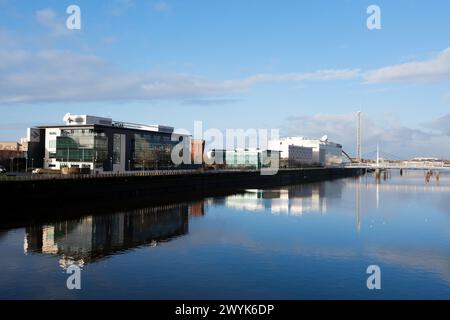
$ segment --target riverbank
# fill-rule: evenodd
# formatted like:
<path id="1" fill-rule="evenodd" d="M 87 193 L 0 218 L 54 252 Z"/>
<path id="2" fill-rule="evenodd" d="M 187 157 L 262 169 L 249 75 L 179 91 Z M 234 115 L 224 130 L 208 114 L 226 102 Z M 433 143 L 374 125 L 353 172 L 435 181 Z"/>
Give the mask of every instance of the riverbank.
<path id="1" fill-rule="evenodd" d="M 303 169 L 280 170 L 276 175 L 265 176 L 256 171 L 204 172 L 168 175 L 91 177 L 87 179 L 50 179 L 46 180 L 2 181 L 0 185 L 0 193 L 2 197 L 2 210 L 0 226 L 26 220 L 45 219 L 78 215 L 88 213 L 107 211 L 112 209 L 164 204 L 173 202 L 194 201 L 205 197 L 225 195 L 252 188 L 264 188 L 328 180 L 360 175 L 363 170 L 354 168 L 309 168 Z"/>

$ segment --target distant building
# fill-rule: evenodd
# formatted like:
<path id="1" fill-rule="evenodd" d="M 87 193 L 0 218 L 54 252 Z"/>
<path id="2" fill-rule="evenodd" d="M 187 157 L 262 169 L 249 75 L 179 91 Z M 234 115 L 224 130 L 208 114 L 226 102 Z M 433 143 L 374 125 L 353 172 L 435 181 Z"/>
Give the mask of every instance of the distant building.
<path id="1" fill-rule="evenodd" d="M 12 170 L 17 170 L 24 167 L 25 155 L 24 151 L 21 144 L 17 142 L 0 142 L 0 164 L 9 170 L 14 169 Z"/>
<path id="2" fill-rule="evenodd" d="M 191 163 L 195 165 L 202 165 L 203 163 L 203 159 L 205 147 L 205 140 L 191 139 Z"/>
<path id="3" fill-rule="evenodd" d="M 299 159 L 303 157 L 303 161 L 306 161 L 309 156 L 308 152 L 306 150 L 295 152 L 295 148 L 291 148 L 291 154 L 289 154 L 289 146 L 293 146 L 307 148 L 312 148 L 312 163 L 327 166 L 332 166 L 341 165 L 343 161 L 342 158 L 342 145 L 328 141 L 328 139 L 325 135 L 322 139 L 307 139 L 303 137 L 289 137 L 270 141 L 269 145 L 272 149 L 276 146 L 280 146 L 280 150 L 284 151 L 283 155 L 289 159 L 289 155 L 293 161 L 297 161 L 294 159 Z"/>
<path id="4" fill-rule="evenodd" d="M 214 166 L 219 167 L 237 169 L 254 169 L 256 170 L 269 167 L 272 165 L 271 160 L 276 160 L 278 166 L 279 160 L 279 151 L 254 149 L 244 149 L 222 150 L 215 150 L 215 149 L 207 152 L 208 163 L 215 162 Z"/>
<path id="5" fill-rule="evenodd" d="M 272 150 L 278 150 L 280 153 L 280 160 L 284 166 L 292 167 L 304 165 L 309 165 L 313 163 L 313 148 L 294 145 L 289 139 L 282 139 L 276 140 L 269 141 L 269 148 Z"/>
<path id="6" fill-rule="evenodd" d="M 176 134 L 173 127 L 157 125 L 144 125 L 113 121 L 112 119 L 85 115 L 75 115 L 67 114 L 64 118 L 64 125 L 57 125 L 41 126 L 28 129 L 27 141 L 28 145 L 28 157 L 34 159 L 35 166 L 51 169 L 72 168 L 89 168 L 98 172 L 106 171 L 121 172 L 137 170 L 170 169 L 179 167 L 172 162 L 171 154 L 174 147 L 182 140 L 185 144 L 189 150 L 191 137 L 186 135 Z"/>
<path id="7" fill-rule="evenodd" d="M 413 158 L 412 161 L 425 162 L 435 162 L 440 160 L 438 158 L 430 157 L 415 157 L 417 158 Z"/>
<path id="8" fill-rule="evenodd" d="M 244 168 L 259 169 L 271 166 L 270 165 L 270 159 L 274 159 L 272 158 L 275 157 L 277 162 L 279 161 L 279 151 L 266 150 L 252 149 L 237 149 L 233 150 L 225 150 L 225 163 L 226 167 L 231 168 Z"/>
<path id="9" fill-rule="evenodd" d="M 0 151 L 13 151 L 18 152 L 22 151 L 20 143 L 16 142 L 0 142 Z"/>

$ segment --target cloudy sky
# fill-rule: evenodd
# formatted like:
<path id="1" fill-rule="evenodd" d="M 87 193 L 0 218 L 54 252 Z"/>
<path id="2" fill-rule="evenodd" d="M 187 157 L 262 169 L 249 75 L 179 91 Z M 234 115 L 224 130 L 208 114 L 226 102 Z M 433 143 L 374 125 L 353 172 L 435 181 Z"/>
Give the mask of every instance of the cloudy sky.
<path id="1" fill-rule="evenodd" d="M 355 149 L 355 111 L 360 110 L 364 112 L 363 155 L 373 157 L 377 142 L 383 151 L 393 157 L 432 156 L 450 158 L 450 3 L 446 0 L 419 1 L 415 0 L 382 1 L 346 0 L 327 1 L 271 0 L 216 0 L 114 0 L 110 1 L 64 0 L 0 0 L 0 140 L 15 140 L 25 135 L 26 127 L 38 124 L 61 123 L 64 113 L 101 115 L 128 122 L 167 124 L 192 131 L 194 120 L 202 120 L 204 128 L 279 128 L 282 134 L 320 137 L 327 134 L 331 140 L 342 143 L 348 153 L 353 154 Z M 367 6 L 376 4 L 381 8 L 382 30 L 367 30 Z M 66 29 L 67 7 L 76 3 L 81 9 L 81 30 Z"/>

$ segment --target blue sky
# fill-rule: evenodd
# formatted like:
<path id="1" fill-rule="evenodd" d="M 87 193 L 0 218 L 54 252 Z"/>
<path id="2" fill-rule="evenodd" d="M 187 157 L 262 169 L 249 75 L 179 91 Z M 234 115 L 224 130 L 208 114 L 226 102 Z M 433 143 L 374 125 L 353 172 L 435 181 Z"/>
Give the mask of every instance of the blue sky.
<path id="1" fill-rule="evenodd" d="M 118 120 L 143 123 L 161 123 L 191 130 L 194 120 L 203 120 L 205 128 L 279 128 L 284 135 L 327 136 L 343 145 L 348 152 L 354 152 L 354 111 L 364 111 L 364 140 L 366 153 L 373 151 L 378 141 L 386 152 L 403 157 L 427 155 L 450 158 L 450 42 L 450 2 L 443 0 L 424 1 L 406 0 L 391 1 L 335 0 L 308 1 L 198 0 L 171 0 L 55 1 L 0 0 L 0 140 L 15 140 L 24 135 L 27 126 L 45 123 L 60 123 L 66 112 L 110 116 Z M 69 31 L 65 28 L 66 8 L 73 3 L 81 7 L 82 30 Z M 381 8 L 382 30 L 367 30 L 367 6 L 375 4 Z"/>

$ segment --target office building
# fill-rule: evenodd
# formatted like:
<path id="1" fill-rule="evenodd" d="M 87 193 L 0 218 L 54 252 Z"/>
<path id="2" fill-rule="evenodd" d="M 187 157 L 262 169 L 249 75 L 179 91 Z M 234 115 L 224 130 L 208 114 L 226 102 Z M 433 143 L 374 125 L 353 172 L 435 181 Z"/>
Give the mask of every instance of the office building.
<path id="1" fill-rule="evenodd" d="M 301 159 L 301 161 L 308 161 L 310 153 L 304 149 L 298 152 L 294 152 L 295 148 L 288 149 L 292 146 L 312 149 L 312 163 L 317 165 L 326 166 L 338 166 L 342 164 L 342 145 L 329 141 L 327 136 L 325 136 L 320 139 L 309 139 L 302 137 L 289 137 L 270 141 L 269 144 L 270 148 L 277 148 L 281 151 L 282 157 L 296 161 L 300 161 L 296 159 Z"/>
<path id="2" fill-rule="evenodd" d="M 59 170 L 66 167 L 73 168 L 88 168 L 97 172 L 119 172 L 143 170 L 171 169 L 180 168 L 185 165 L 174 165 L 171 156 L 173 148 L 182 141 L 190 155 L 191 137 L 189 136 L 175 133 L 172 127 L 157 125 L 144 125 L 113 121 L 112 119 L 85 115 L 75 115 L 67 114 L 64 118 L 64 125 L 41 126 L 28 129 L 27 139 L 28 143 L 28 158 L 34 158 L 36 167 Z"/>
<path id="3" fill-rule="evenodd" d="M 287 138 L 285 139 L 273 140 L 269 141 L 269 148 L 273 150 L 278 150 L 280 153 L 280 166 L 285 167 L 294 167 L 313 164 L 313 148 L 295 145 Z"/>

